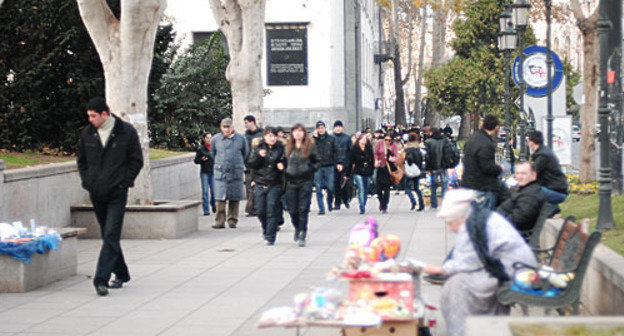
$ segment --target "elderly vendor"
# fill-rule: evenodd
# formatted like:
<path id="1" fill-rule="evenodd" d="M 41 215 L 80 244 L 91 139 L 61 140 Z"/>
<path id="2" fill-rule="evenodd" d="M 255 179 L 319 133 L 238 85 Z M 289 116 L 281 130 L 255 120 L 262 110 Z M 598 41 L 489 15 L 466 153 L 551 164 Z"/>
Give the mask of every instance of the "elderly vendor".
<path id="1" fill-rule="evenodd" d="M 509 308 L 499 304 L 495 294 L 500 284 L 513 276 L 513 263 L 521 262 L 531 265 L 536 265 L 534 254 L 515 228 L 503 217 L 499 214 L 475 205 L 476 192 L 466 189 L 455 189 L 446 193 L 438 216 L 444 219 L 449 230 L 457 234 L 456 242 L 448 259 L 441 265 L 425 265 L 424 272 L 431 274 L 440 274 L 448 276 L 441 293 L 441 309 L 446 323 L 448 336 L 464 336 L 464 326 L 466 317 L 473 315 L 495 315 L 508 314 Z"/>

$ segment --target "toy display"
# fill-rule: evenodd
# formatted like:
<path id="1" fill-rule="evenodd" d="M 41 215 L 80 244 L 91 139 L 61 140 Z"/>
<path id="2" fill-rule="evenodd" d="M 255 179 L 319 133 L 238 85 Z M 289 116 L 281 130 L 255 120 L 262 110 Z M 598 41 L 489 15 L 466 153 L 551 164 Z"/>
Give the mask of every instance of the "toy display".
<path id="1" fill-rule="evenodd" d="M 566 273 L 558 272 L 548 266 L 541 266 L 538 270 L 529 269 L 518 271 L 514 276 L 514 281 L 511 288 L 517 291 L 538 296 L 553 297 L 557 296 L 560 292 L 566 288 L 568 283 L 574 278 L 574 273 L 568 272 Z"/>

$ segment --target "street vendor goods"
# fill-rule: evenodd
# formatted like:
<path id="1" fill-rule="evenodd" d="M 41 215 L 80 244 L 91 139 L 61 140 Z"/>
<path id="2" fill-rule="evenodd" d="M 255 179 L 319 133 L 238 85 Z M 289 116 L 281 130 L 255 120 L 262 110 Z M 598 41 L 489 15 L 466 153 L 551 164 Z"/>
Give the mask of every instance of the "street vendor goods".
<path id="1" fill-rule="evenodd" d="M 15 222 L 11 224 L 5 223 L 0 223 L 0 254 L 4 254 L 26 263 L 30 263 L 31 257 L 34 253 L 42 254 L 49 250 L 56 250 L 61 237 L 56 231 L 42 226 L 36 227 L 34 220 L 31 220 L 31 226 L 30 230 L 24 227 L 21 222 Z"/>

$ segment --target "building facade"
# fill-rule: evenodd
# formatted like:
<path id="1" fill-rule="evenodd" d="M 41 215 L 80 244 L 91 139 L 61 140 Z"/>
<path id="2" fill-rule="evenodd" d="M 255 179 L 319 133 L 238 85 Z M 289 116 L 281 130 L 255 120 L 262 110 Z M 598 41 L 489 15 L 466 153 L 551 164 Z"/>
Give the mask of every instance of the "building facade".
<path id="1" fill-rule="evenodd" d="M 289 127 L 299 122 L 310 128 L 320 119 L 330 126 L 336 120 L 342 120 L 349 133 L 368 127 L 378 127 L 381 121 L 380 112 L 375 110 L 375 100 L 381 96 L 379 69 L 374 62 L 374 47 L 379 37 L 379 9 L 373 0 L 267 0 L 265 16 L 265 39 L 261 70 L 264 88 L 267 93 L 264 98 L 264 120 L 266 125 Z M 182 45 L 190 45 L 194 39 L 218 30 L 207 0 L 170 0 L 165 13 L 173 23 Z"/>

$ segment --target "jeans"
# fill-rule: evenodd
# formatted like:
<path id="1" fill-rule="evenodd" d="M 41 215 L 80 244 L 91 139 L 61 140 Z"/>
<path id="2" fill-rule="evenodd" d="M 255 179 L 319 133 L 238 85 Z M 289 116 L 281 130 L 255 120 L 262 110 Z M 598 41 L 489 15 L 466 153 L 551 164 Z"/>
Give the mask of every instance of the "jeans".
<path id="1" fill-rule="evenodd" d="M 363 212 L 365 211 L 368 193 L 369 177 L 355 174 L 353 176 L 354 182 L 357 188 L 357 195 L 359 203 L 360 211 Z"/>
<path id="2" fill-rule="evenodd" d="M 308 218 L 311 200 L 312 190 L 312 181 L 306 181 L 306 182 L 295 184 L 287 184 L 285 195 L 288 206 L 288 211 L 290 214 L 292 223 L 295 229 L 296 236 L 305 241 L 307 230 Z"/>
<path id="3" fill-rule="evenodd" d="M 477 199 L 477 204 L 487 209 L 494 210 L 496 207 L 497 199 L 496 195 L 492 192 L 486 191 L 478 191 L 477 194 L 478 194 Z"/>
<path id="4" fill-rule="evenodd" d="M 565 201 L 567 197 L 567 194 L 561 193 L 547 188 L 543 186 L 541 188 L 544 194 L 546 195 L 547 203 L 553 205 L 555 210 L 554 213 L 557 213 L 559 210 L 558 204 L 559 204 Z"/>
<path id="5" fill-rule="evenodd" d="M 127 188 L 116 188 L 109 195 L 102 197 L 96 197 L 90 195 L 96 217 L 101 229 L 102 244 L 93 281 L 95 286 L 108 284 L 112 273 L 115 273 L 116 278 L 126 282 L 130 280 L 128 268 L 124 258 L 120 243 L 121 234 L 127 198 Z"/>
<path id="6" fill-rule="evenodd" d="M 441 189 L 441 197 L 444 198 L 445 193 L 447 186 L 447 179 L 446 170 L 443 169 L 431 171 L 431 208 L 438 208 L 437 195 L 437 191 L 438 185 Z"/>
<path id="7" fill-rule="evenodd" d="M 418 198 L 418 202 L 419 208 L 417 209 L 421 210 L 424 209 L 424 203 L 422 194 L 419 188 L 419 185 L 420 177 L 408 178 L 410 177 L 406 177 L 404 178 L 405 184 L 405 191 L 412 204 L 413 204 L 417 203 L 412 193 L 412 187 L 415 192 Z"/>
<path id="8" fill-rule="evenodd" d="M 325 213 L 325 206 L 323 200 L 323 196 L 322 191 L 324 188 L 327 189 L 327 202 L 330 212 L 332 208 L 332 204 L 334 189 L 334 166 L 326 166 L 320 168 L 315 172 L 314 177 L 314 183 L 316 190 L 317 201 L 320 212 Z"/>
<path id="9" fill-rule="evenodd" d="M 270 242 L 275 242 L 276 236 L 276 231 L 281 213 L 281 186 L 265 186 L 257 185 L 253 187 L 254 209 L 256 215 L 260 221 L 265 239 Z"/>
<path id="10" fill-rule="evenodd" d="M 210 214 L 210 207 L 212 207 L 213 211 L 216 210 L 215 200 L 214 196 L 213 177 L 213 173 L 200 173 L 201 184 L 202 190 L 203 212 L 205 214 Z"/>

